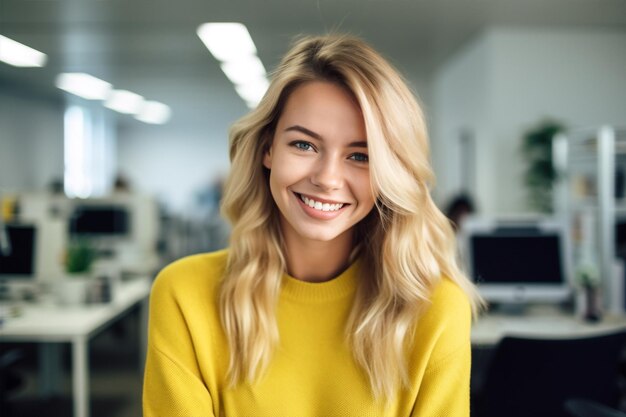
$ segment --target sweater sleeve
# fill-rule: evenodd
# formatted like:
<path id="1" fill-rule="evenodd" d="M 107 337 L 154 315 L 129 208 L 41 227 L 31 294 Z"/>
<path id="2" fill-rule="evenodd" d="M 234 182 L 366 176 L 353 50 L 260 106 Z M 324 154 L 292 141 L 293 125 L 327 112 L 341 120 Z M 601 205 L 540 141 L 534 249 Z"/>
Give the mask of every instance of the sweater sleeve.
<path id="1" fill-rule="evenodd" d="M 412 417 L 469 417 L 470 372 L 471 348 L 469 344 L 452 354 L 445 361 L 429 365 L 425 373 L 415 406 L 411 414 Z"/>
<path id="2" fill-rule="evenodd" d="M 418 417 L 469 417 L 470 411 L 471 329 L 471 310 L 468 299 L 462 291 L 454 284 L 447 282 L 434 295 L 432 308 L 425 318 L 426 326 L 430 328 L 434 337 L 429 359 L 420 386 L 411 416 Z"/>
<path id="3" fill-rule="evenodd" d="M 197 417 L 214 416 L 212 398 L 203 380 L 197 362 L 190 332 L 177 298 L 177 287 L 173 284 L 187 271 L 174 264 L 160 273 L 154 284 L 150 299 L 149 329 L 147 354 L 143 392 L 143 417 L 165 416 L 170 417 Z"/>

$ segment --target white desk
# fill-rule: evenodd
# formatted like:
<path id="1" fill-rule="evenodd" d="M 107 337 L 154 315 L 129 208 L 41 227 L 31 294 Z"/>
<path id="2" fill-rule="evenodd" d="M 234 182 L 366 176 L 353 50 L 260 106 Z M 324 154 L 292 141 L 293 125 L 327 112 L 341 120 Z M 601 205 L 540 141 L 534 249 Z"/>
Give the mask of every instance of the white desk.
<path id="1" fill-rule="evenodd" d="M 476 347 L 486 347 L 494 345 L 505 336 L 531 337 L 538 338 L 570 338 L 591 336 L 617 330 L 626 330 L 626 315 L 620 316 L 606 316 L 600 321 L 596 323 L 589 323 L 576 316 L 562 312 L 550 307 L 534 308 L 520 315 L 513 315 L 488 313 L 479 317 L 477 321 L 473 324 L 471 336 L 472 345 Z"/>
<path id="2" fill-rule="evenodd" d="M 24 304 L 22 314 L 18 317 L 6 319 L 0 328 L 0 341 L 27 342 L 67 342 L 72 344 L 72 374 L 74 413 L 74 417 L 88 417 L 90 413 L 89 408 L 89 378 L 88 345 L 89 340 L 100 331 L 119 318 L 129 309 L 140 302 L 141 306 L 141 361 L 144 359 L 147 333 L 147 301 L 151 284 L 149 279 L 139 279 L 121 283 L 120 287 L 116 289 L 114 299 L 111 303 L 70 307 L 52 306 L 42 306 L 35 304 Z"/>

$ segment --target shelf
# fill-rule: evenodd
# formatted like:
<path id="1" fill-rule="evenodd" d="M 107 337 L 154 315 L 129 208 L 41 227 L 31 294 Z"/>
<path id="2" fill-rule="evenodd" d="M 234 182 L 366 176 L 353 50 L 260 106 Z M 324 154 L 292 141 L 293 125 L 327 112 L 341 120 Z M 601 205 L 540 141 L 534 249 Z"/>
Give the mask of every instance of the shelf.
<path id="1" fill-rule="evenodd" d="M 567 219 L 573 222 L 569 226 L 569 242 L 573 251 L 580 250 L 583 256 L 594 256 L 602 276 L 609 277 L 614 274 L 613 265 L 616 252 L 615 224 L 626 219 L 626 198 L 616 198 L 615 193 L 605 186 L 624 188 L 624 175 L 618 176 L 618 170 L 623 170 L 626 165 L 626 130 L 602 126 L 593 129 L 579 129 L 563 133 L 564 145 L 563 152 L 555 156 L 563 160 L 555 160 L 556 166 L 561 166 L 565 170 L 556 189 L 560 208 Z M 607 279 L 603 281 L 603 291 L 610 294 L 613 289 L 611 281 Z M 576 252 L 571 252 L 572 261 L 576 262 Z"/>

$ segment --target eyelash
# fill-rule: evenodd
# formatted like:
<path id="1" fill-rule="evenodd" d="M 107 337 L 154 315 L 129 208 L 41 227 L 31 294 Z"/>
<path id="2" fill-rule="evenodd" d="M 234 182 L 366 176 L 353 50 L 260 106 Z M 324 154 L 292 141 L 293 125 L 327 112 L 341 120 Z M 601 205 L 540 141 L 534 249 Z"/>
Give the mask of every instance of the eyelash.
<path id="1" fill-rule="evenodd" d="M 315 150 L 315 147 L 310 142 L 299 140 L 297 140 L 290 143 L 289 145 L 295 148 L 304 152 L 311 150 Z M 349 159 L 350 159 L 358 163 L 368 163 L 369 159 L 368 155 L 364 153 L 355 153 L 350 155 Z"/>

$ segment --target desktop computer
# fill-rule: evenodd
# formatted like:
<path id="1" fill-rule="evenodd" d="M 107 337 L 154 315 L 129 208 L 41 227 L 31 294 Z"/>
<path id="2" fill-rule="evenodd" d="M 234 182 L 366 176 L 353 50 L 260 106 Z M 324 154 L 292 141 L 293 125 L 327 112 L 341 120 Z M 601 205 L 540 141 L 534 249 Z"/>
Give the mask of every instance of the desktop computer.
<path id="1" fill-rule="evenodd" d="M 474 219 L 466 220 L 463 226 L 462 234 L 468 273 L 476 284 L 481 295 L 490 303 L 505 304 L 556 303 L 570 300 L 572 293 L 570 281 L 570 263 L 567 258 L 569 253 L 564 225 L 560 221 L 551 218 L 529 219 Z"/>
<path id="2" fill-rule="evenodd" d="M 127 237 L 130 233 L 130 214 L 125 207 L 112 205 L 78 205 L 74 210 L 69 223 L 71 236 L 80 237 Z"/>
<path id="3" fill-rule="evenodd" d="M 17 290 L 31 289 L 35 285 L 36 275 L 36 256 L 37 229 L 34 225 L 26 224 L 6 224 L 0 226 L 0 300 L 11 298 Z"/>
<path id="4" fill-rule="evenodd" d="M 10 224 L 2 227 L 0 231 L 0 279 L 32 279 L 35 275 L 35 260 L 36 256 L 35 249 L 36 235 L 37 231 L 34 225 L 16 225 Z"/>

